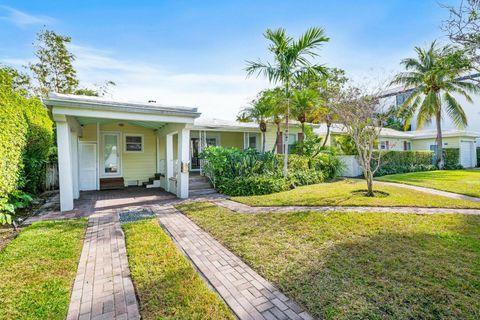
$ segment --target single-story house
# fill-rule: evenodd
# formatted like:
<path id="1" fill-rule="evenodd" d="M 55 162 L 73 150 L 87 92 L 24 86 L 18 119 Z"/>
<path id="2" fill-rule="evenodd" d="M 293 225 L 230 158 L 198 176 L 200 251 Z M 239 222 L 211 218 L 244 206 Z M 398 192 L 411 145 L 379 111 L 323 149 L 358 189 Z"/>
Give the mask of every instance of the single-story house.
<path id="1" fill-rule="evenodd" d="M 436 130 L 400 131 L 387 128 L 382 128 L 380 134 L 378 148 L 382 150 L 394 150 L 398 151 L 407 150 L 418 150 L 416 151 L 429 150 L 435 152 L 437 147 L 436 142 Z M 458 148 L 460 151 L 460 164 L 466 168 L 477 166 L 477 157 L 476 140 L 480 135 L 479 133 L 455 129 L 442 130 L 444 148 Z M 347 134 L 344 128 L 341 124 L 333 124 L 330 129 L 331 134 L 327 142 L 328 145 L 333 145 L 336 136 Z M 315 134 L 325 137 L 327 130 L 326 125 L 321 125 L 313 130 Z"/>
<path id="2" fill-rule="evenodd" d="M 53 93 L 43 101 L 51 111 L 57 130 L 58 157 L 61 211 L 73 210 L 73 200 L 79 198 L 80 191 L 105 189 L 115 187 L 134 186 L 161 187 L 181 198 L 187 198 L 189 194 L 189 172 L 201 171 L 201 162 L 198 156 L 204 147 L 213 145 L 230 147 L 262 149 L 261 134 L 257 124 L 213 119 L 201 119 L 197 108 L 193 108 L 161 105 L 156 103 L 136 103 L 106 100 L 102 98 L 59 94 Z M 276 142 L 277 131 L 275 125 L 269 125 L 266 134 L 265 149 L 282 153 L 282 144 Z M 301 131 L 298 122 L 290 125 L 289 144 L 294 146 Z"/>

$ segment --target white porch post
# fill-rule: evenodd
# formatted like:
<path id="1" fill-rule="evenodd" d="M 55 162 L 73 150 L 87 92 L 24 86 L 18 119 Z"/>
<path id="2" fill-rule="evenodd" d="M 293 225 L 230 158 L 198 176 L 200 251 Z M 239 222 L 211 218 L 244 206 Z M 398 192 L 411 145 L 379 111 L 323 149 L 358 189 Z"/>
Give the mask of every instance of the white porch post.
<path id="1" fill-rule="evenodd" d="M 157 134 L 156 137 L 156 173 L 160 173 L 160 139 Z"/>
<path id="2" fill-rule="evenodd" d="M 74 199 L 78 199 L 80 197 L 79 184 L 79 177 L 78 172 L 79 168 L 78 163 L 78 136 L 76 132 L 71 132 L 71 150 L 72 172 L 72 177 L 73 193 Z"/>
<path id="3" fill-rule="evenodd" d="M 166 189 L 168 192 L 172 192 L 170 185 L 170 180 L 173 176 L 173 134 L 167 134 L 166 137 Z"/>
<path id="4" fill-rule="evenodd" d="M 59 173 L 60 199 L 60 205 L 61 211 L 65 211 L 72 210 L 74 206 L 73 199 L 74 199 L 73 188 L 72 170 L 71 147 L 71 135 L 69 126 L 65 116 L 55 118 L 57 130 L 58 161 Z"/>
<path id="5" fill-rule="evenodd" d="M 189 167 L 188 163 L 190 154 L 189 151 L 190 129 L 181 129 L 178 133 L 178 157 L 179 163 L 177 183 L 177 196 L 181 198 L 188 198 L 189 190 Z"/>

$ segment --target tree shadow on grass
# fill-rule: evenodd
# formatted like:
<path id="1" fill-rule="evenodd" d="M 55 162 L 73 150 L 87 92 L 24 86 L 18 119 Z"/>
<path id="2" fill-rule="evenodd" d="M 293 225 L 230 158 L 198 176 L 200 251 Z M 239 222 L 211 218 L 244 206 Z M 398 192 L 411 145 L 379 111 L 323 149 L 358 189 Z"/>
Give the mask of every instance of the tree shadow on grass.
<path id="1" fill-rule="evenodd" d="M 303 259 L 296 262 L 278 276 L 279 284 L 284 291 L 306 307 L 315 317 L 337 319 L 414 319 L 465 318 L 480 319 L 480 257 L 479 220 L 473 217 L 465 216 L 461 225 L 450 228 L 445 233 L 383 231 L 374 235 L 360 235 L 346 238 L 325 249 L 310 253 Z"/>

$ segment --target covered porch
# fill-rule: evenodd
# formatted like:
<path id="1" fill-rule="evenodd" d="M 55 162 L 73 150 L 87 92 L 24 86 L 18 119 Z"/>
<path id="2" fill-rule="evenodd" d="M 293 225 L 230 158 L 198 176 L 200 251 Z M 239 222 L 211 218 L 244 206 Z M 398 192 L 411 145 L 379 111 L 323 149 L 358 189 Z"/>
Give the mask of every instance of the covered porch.
<path id="1" fill-rule="evenodd" d="M 199 116 L 196 108 L 170 107 L 153 104 L 119 103 L 96 98 L 65 95 L 51 95 L 44 103 L 50 108 L 57 127 L 57 137 L 61 212 L 74 209 L 74 199 L 79 199 L 81 191 L 101 190 L 117 188 L 161 188 L 181 198 L 187 198 L 189 186 L 190 130 L 195 118 Z"/>

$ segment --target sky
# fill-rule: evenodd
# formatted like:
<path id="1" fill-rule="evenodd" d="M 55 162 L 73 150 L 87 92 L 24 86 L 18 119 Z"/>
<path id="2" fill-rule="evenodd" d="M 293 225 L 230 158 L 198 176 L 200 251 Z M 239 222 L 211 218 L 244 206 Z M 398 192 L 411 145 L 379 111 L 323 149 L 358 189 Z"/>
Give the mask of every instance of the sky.
<path id="1" fill-rule="evenodd" d="M 110 80 L 116 83 L 108 97 L 113 99 L 144 102 L 154 100 L 161 104 L 197 107 L 204 117 L 227 119 L 234 119 L 241 108 L 247 105 L 260 90 L 273 86 L 261 77 L 245 77 L 246 60 L 271 60 L 263 34 L 266 29 L 284 27 L 291 36 L 297 37 L 310 27 L 322 27 L 330 40 L 319 51 L 318 63 L 344 69 L 349 77 L 358 83 L 376 81 L 383 82 L 401 70 L 400 60 L 414 55 L 414 46 L 426 46 L 435 39 L 446 41 L 440 26 L 449 13 L 440 4 L 456 4 L 459 0 L 398 0 L 289 1 L 285 0 L 267 1 L 121 1 L 25 1 L 0 1 L 0 63 L 20 68 L 35 59 L 33 52 L 36 33 L 44 27 L 73 38 L 69 48 L 76 57 L 74 64 L 82 86 L 87 87 Z"/>

